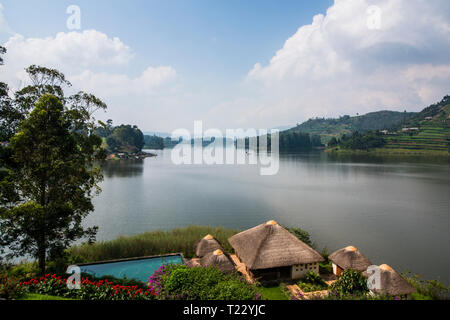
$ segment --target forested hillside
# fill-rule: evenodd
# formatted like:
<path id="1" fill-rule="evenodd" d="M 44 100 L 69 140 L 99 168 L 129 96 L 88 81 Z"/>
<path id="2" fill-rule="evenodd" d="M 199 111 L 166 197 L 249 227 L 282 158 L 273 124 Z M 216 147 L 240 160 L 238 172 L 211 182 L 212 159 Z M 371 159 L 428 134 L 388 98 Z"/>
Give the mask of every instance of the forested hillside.
<path id="1" fill-rule="evenodd" d="M 307 133 L 320 136 L 322 143 L 328 143 L 332 137 L 340 137 L 345 134 L 348 135 L 356 131 L 363 133 L 368 131 L 372 131 L 395 128 L 400 123 L 407 121 L 415 113 L 407 112 L 383 111 L 378 111 L 359 116 L 351 117 L 347 115 L 337 118 L 319 118 L 311 119 L 284 132 L 298 132 Z"/>

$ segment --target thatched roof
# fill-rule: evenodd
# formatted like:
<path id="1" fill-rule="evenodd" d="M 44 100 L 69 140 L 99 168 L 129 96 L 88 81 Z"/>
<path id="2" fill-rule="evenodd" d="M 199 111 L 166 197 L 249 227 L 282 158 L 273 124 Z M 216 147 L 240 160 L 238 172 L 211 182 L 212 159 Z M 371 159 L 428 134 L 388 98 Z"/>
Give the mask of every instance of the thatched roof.
<path id="1" fill-rule="evenodd" d="M 203 266 L 214 266 L 224 271 L 231 271 L 235 269 L 235 265 L 231 258 L 221 250 L 219 249 L 218 249 L 213 252 L 206 255 L 200 259 L 200 264 Z"/>
<path id="2" fill-rule="evenodd" d="M 219 241 L 213 237 L 214 236 L 208 234 L 208 235 L 201 239 L 195 246 L 196 255 L 199 257 L 202 257 L 218 249 L 223 251 L 223 248 Z"/>
<path id="3" fill-rule="evenodd" d="M 231 237 L 229 241 L 238 256 L 247 267 L 252 270 L 263 269 L 319 262 L 324 260 L 321 255 L 274 221 L 270 221 L 242 232 Z"/>
<path id="4" fill-rule="evenodd" d="M 380 273 L 380 289 L 374 290 L 375 292 L 387 294 L 395 296 L 396 295 L 407 295 L 415 292 L 415 289 L 411 286 L 407 280 L 389 266 L 385 264 L 379 265 Z"/>
<path id="5" fill-rule="evenodd" d="M 368 267 L 372 264 L 358 249 L 352 246 L 349 246 L 338 250 L 333 253 L 328 257 L 332 262 L 340 267 L 345 270 L 348 269 L 352 269 L 357 270 L 361 272 L 366 271 Z"/>

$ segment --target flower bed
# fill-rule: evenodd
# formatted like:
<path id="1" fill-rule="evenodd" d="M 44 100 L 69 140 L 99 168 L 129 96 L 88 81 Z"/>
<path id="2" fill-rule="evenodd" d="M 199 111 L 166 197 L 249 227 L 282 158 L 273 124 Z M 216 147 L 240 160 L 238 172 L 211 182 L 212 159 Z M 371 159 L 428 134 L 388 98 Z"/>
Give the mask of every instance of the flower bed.
<path id="1" fill-rule="evenodd" d="M 18 291 L 23 294 L 32 293 L 88 300 L 150 300 L 155 299 L 156 294 L 152 289 L 145 286 L 144 284 L 140 285 L 125 285 L 106 279 L 99 280 L 91 278 L 87 276 L 81 278 L 80 284 L 80 289 L 69 289 L 67 286 L 67 277 L 54 274 L 47 274 L 40 277 L 35 277 L 23 282 L 19 282 L 18 287 Z M 74 280 L 72 283 L 76 284 Z"/>

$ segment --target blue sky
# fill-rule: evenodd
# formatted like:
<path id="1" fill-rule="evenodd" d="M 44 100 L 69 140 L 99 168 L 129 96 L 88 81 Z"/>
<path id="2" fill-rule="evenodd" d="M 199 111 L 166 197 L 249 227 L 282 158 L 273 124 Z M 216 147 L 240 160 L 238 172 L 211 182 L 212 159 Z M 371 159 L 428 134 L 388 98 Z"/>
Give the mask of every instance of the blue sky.
<path id="1" fill-rule="evenodd" d="M 283 5 L 273 0 L 222 1 L 206 0 L 155 0 L 125 1 L 121 0 L 71 1 L 39 1 L 39 7 L 32 1 L 2 0 L 6 19 L 14 31 L 28 37 L 41 37 L 54 36 L 56 32 L 66 31 L 66 8 L 73 3 L 82 9 L 82 29 L 95 29 L 119 38 L 132 48 L 136 56 L 132 63 L 121 70 L 136 76 L 147 64 L 158 65 L 170 65 L 196 85 L 213 87 L 217 85 L 227 86 L 243 78 L 256 61 L 268 62 L 274 52 L 282 46 L 285 40 L 297 30 L 300 25 L 310 23 L 315 14 L 324 13 L 332 1 L 307 1 L 301 0 L 283 1 Z"/>
<path id="2" fill-rule="evenodd" d="M 6 57 L 6 80 L 14 81 L 22 67 L 19 62 L 44 64 L 61 69 L 81 88 L 98 95 L 109 104 L 109 112 L 99 118 L 112 118 L 116 123 L 132 122 L 147 130 L 170 131 L 179 127 L 191 127 L 193 120 L 205 120 L 207 126 L 226 127 L 273 127 L 300 122 L 314 116 L 332 116 L 361 113 L 387 108 L 417 110 L 440 99 L 448 87 L 449 79 L 436 76 L 426 80 L 419 76 L 425 69 L 432 75 L 446 70 L 450 63 L 446 58 L 436 63 L 432 46 L 439 43 L 444 52 L 448 49 L 448 2 L 439 0 L 426 5 L 418 1 L 393 0 L 289 1 L 260 0 L 122 1 L 40 1 L 0 0 L 0 43 L 7 44 L 11 57 Z M 66 7 L 74 4 L 81 8 L 81 30 L 70 31 L 66 27 Z M 382 13 L 383 23 L 379 30 L 367 30 L 367 8 L 376 4 Z M 425 22 L 411 23 L 417 17 L 433 19 L 441 23 L 429 28 Z M 401 63 L 405 52 L 419 52 L 407 65 Z M 139 89 L 134 88 L 140 78 L 149 83 Z M 395 77 L 395 87 L 384 82 Z M 74 36 L 82 39 L 74 45 Z M 11 61 L 13 55 L 21 61 Z"/>

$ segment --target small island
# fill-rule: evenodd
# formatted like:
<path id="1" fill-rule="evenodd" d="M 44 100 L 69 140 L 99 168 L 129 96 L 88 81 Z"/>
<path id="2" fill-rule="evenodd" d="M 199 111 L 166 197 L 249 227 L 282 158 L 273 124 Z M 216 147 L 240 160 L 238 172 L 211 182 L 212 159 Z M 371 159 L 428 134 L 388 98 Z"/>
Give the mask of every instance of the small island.
<path id="1" fill-rule="evenodd" d="M 99 121 L 100 125 L 95 129 L 95 134 L 102 138 L 102 146 L 107 152 L 106 160 L 135 160 L 144 159 L 148 157 L 157 157 L 155 153 L 141 151 L 146 145 L 146 137 L 138 127 L 134 125 L 127 125 L 113 126 L 113 121 L 109 120 L 105 123 Z"/>

